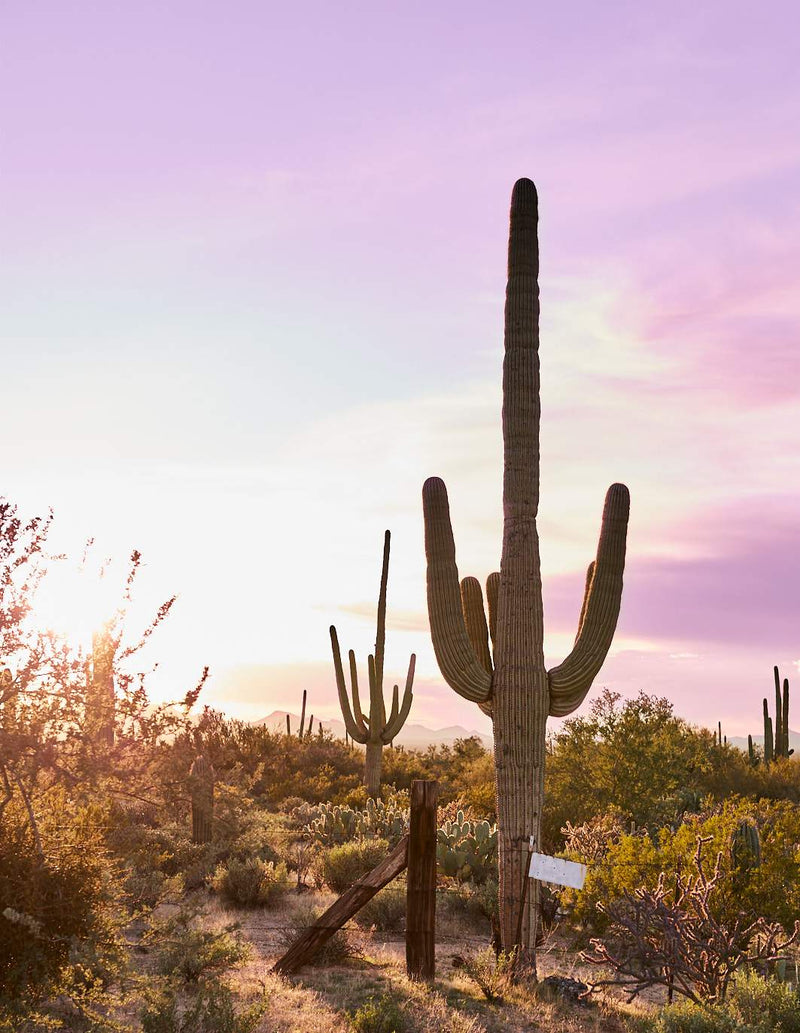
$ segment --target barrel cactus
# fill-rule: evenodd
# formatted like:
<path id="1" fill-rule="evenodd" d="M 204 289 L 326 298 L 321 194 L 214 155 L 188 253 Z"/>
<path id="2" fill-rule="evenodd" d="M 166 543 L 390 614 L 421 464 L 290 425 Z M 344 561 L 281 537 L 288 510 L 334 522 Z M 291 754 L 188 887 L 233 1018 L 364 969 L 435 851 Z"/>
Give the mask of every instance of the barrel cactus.
<path id="1" fill-rule="evenodd" d="M 346 730 L 351 739 L 366 746 L 364 783 L 370 796 L 375 798 L 379 795 L 383 746 L 391 743 L 406 721 L 412 702 L 412 688 L 416 658 L 415 654 L 411 654 L 402 705 L 400 701 L 398 684 L 394 686 L 392 708 L 387 720 L 383 692 L 386 602 L 390 545 L 390 530 L 385 531 L 382 571 L 379 596 L 375 653 L 368 656 L 368 677 L 370 696 L 369 716 L 363 714 L 360 704 L 355 654 L 351 649 L 349 654 L 352 700 L 351 710 L 335 625 L 330 627 L 330 634 L 338 693 Z"/>
<path id="2" fill-rule="evenodd" d="M 535 900 L 525 923 L 521 890 L 525 884 L 530 836 L 538 850 L 543 802 L 547 716 L 567 716 L 582 703 L 603 663 L 612 641 L 620 608 L 630 496 L 624 484 L 613 484 L 607 493 L 597 556 L 589 568 L 574 648 L 564 662 L 548 671 L 544 665 L 542 588 L 536 519 L 539 500 L 539 381 L 538 198 L 533 182 L 522 178 L 514 187 L 511 203 L 505 319 L 505 355 L 503 368 L 504 522 L 500 571 L 487 580 L 488 623 L 483 609 L 480 584 L 474 577 L 459 582 L 446 488 L 442 479 L 430 477 L 423 486 L 428 606 L 433 643 L 440 671 L 451 687 L 493 717 L 498 814 L 501 936 L 503 950 L 519 949 L 519 957 L 532 962 L 537 909 Z"/>
<path id="3" fill-rule="evenodd" d="M 190 790 L 192 814 L 192 839 L 195 844 L 206 844 L 212 842 L 213 836 L 214 791 L 215 773 L 213 766 L 205 756 L 200 754 L 195 759 L 190 769 Z"/>

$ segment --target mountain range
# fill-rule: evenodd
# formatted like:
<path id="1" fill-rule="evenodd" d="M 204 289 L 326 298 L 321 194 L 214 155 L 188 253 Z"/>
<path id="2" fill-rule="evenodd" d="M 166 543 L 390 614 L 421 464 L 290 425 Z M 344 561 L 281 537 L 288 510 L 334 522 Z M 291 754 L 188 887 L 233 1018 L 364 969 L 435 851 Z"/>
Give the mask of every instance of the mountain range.
<path id="1" fill-rule="evenodd" d="M 451 745 L 458 739 L 477 737 L 488 750 L 492 748 L 492 736 L 473 730 L 469 730 L 459 725 L 448 726 L 440 729 L 432 729 L 422 725 L 413 723 L 404 725 L 394 742 L 410 749 L 424 749 L 431 745 Z M 276 710 L 265 717 L 251 723 L 266 727 L 272 731 L 285 731 L 287 711 Z M 321 720 L 322 727 L 338 738 L 345 738 L 345 727 L 343 721 L 339 719 Z M 296 734 L 299 728 L 300 716 L 289 712 L 292 733 Z M 313 733 L 316 734 L 318 723 L 315 717 Z"/>

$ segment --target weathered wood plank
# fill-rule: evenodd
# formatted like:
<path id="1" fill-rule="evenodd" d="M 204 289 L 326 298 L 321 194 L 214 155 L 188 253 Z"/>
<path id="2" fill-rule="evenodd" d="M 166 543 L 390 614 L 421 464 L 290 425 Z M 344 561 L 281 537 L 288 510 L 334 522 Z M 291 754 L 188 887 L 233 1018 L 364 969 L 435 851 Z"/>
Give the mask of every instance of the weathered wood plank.
<path id="1" fill-rule="evenodd" d="M 410 978 L 431 981 L 435 974 L 435 941 L 437 808 L 438 782 L 430 780 L 413 780 L 411 790 L 411 808 L 407 886 L 406 952 L 407 972 Z"/>

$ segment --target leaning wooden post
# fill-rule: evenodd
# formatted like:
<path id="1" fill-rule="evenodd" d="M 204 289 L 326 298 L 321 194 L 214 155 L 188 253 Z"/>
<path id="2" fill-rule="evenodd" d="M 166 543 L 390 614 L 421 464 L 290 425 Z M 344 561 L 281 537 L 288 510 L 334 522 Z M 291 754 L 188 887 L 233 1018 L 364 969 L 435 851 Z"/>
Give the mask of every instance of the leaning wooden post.
<path id="1" fill-rule="evenodd" d="M 438 782 L 430 780 L 413 780 L 411 788 L 411 807 L 408 856 L 406 946 L 407 973 L 410 978 L 431 981 L 435 974 L 435 924 L 437 812 Z"/>

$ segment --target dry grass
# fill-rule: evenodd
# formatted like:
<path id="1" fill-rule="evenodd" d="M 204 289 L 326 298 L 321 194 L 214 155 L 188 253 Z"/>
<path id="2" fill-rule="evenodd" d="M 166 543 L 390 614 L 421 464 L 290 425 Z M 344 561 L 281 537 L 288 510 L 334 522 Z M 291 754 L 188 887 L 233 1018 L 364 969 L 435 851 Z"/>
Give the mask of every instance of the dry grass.
<path id="1" fill-rule="evenodd" d="M 452 954 L 487 944 L 480 929 L 467 925 L 466 919 L 450 915 L 442 934 L 447 940 L 437 945 L 437 979 L 432 987 L 409 980 L 405 973 L 405 948 L 402 936 L 375 933 L 360 940 L 364 957 L 331 967 L 309 966 L 293 979 L 279 979 L 270 970 L 281 951 L 275 926 L 290 925 L 295 908 L 310 901 L 325 906 L 333 897 L 317 893 L 285 897 L 280 906 L 267 912 L 235 912 L 256 951 L 252 960 L 234 974 L 234 982 L 244 1001 L 265 991 L 269 1002 L 260 1027 L 263 1033 L 345 1033 L 352 1031 L 351 1016 L 370 999 L 387 995 L 396 1001 L 404 1016 L 403 1033 L 529 1033 L 534 1030 L 564 1033 L 624 1033 L 627 1010 L 608 997 L 581 1007 L 550 1000 L 532 988 L 514 987 L 503 1004 L 488 1003 L 471 980 L 451 965 Z M 540 954 L 540 976 L 554 972 L 579 978 L 586 973 L 575 957 L 554 941 Z M 458 941 L 458 932 L 470 937 L 470 942 Z"/>

